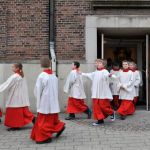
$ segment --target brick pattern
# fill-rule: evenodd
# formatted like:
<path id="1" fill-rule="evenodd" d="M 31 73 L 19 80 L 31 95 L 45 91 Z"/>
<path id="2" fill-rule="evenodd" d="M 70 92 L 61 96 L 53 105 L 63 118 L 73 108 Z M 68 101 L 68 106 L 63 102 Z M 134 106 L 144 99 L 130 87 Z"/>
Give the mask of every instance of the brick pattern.
<path id="1" fill-rule="evenodd" d="M 7 9 L 2 9 L 3 13 L 1 13 L 2 17 L 0 21 L 0 26 L 3 26 L 3 17 L 5 25 L 3 28 L 4 28 L 2 32 L 5 32 L 5 38 L 1 41 L 0 54 L 3 53 L 5 54 L 1 55 L 0 56 L 0 60 L 6 61 L 23 60 L 34 60 L 38 59 L 42 56 L 44 55 L 48 55 L 49 39 L 49 19 L 48 14 L 49 16 L 48 0 L 8 0 L 6 1 L 2 1 L 2 8 L 3 6 Z M 1 37 L 3 37 L 1 32 L 0 38 Z M 3 40 L 6 38 L 8 40 Z"/>
<path id="2" fill-rule="evenodd" d="M 49 54 L 49 0 L 0 0 L 0 62 L 8 62 L 16 60 L 22 60 L 26 61 L 33 60 L 38 60 L 41 56 Z M 112 9 L 101 9 L 94 12 L 91 8 L 91 0 L 55 0 L 55 30 L 56 28 L 55 37 L 55 46 L 56 50 L 57 60 L 85 60 L 85 17 L 88 15 L 123 15 L 138 15 L 145 14 L 150 15 L 150 9 L 141 9 L 134 10 L 120 9 L 116 10 Z"/>
<path id="3" fill-rule="evenodd" d="M 6 34 L 6 11 L 5 0 L 1 0 L 0 3 L 0 60 L 3 59 L 4 59 L 6 50 L 6 41 L 7 43 L 6 39 L 7 35 Z"/>
<path id="4" fill-rule="evenodd" d="M 72 60 L 70 59 L 80 60 L 85 59 L 85 16 L 91 14 L 91 5 L 90 0 L 56 0 L 55 11 L 56 17 L 55 15 L 56 23 L 56 46 L 57 58 L 60 60 Z"/>
<path id="5" fill-rule="evenodd" d="M 57 56 L 58 60 L 85 60 L 85 17 L 88 15 L 138 15 L 146 15 L 150 14 L 150 10 L 148 9 L 116 9 L 101 9 L 94 11 L 92 10 L 91 1 L 93 0 L 56 0 L 56 6 L 55 10 L 56 16 L 55 15 L 56 23 L 56 48 Z"/>

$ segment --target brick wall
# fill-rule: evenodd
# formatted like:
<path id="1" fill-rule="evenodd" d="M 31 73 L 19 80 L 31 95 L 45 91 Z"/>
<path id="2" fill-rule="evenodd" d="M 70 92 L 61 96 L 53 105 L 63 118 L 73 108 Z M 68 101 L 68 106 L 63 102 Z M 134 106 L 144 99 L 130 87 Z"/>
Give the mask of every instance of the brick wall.
<path id="1" fill-rule="evenodd" d="M 6 41 L 7 43 L 6 38 L 6 7 L 4 1 L 6 0 L 1 0 L 0 3 L 0 60 L 3 59 L 4 59 L 6 50 Z"/>
<path id="2" fill-rule="evenodd" d="M 56 5 L 55 9 L 56 17 L 55 15 L 56 23 L 56 46 L 57 58 L 60 60 L 68 60 L 73 59 L 80 60 L 85 59 L 85 16 L 91 14 L 90 9 L 91 5 L 89 0 L 56 0 Z"/>
<path id="3" fill-rule="evenodd" d="M 0 30 L 0 61 L 9 62 L 13 61 L 14 60 L 35 60 L 40 58 L 40 56 L 47 55 L 48 55 L 49 39 L 48 37 L 49 33 L 49 17 L 48 19 L 49 13 L 48 0 L 1 0 L 0 5 L 0 28 L 3 30 Z"/>
<path id="4" fill-rule="evenodd" d="M 56 6 L 55 10 L 56 16 L 55 15 L 56 23 L 56 46 L 57 58 L 60 60 L 75 60 L 73 59 L 81 60 L 85 60 L 85 19 L 86 15 L 149 15 L 150 13 L 150 9 L 101 9 L 94 11 L 92 10 L 91 5 L 91 1 L 93 0 L 56 0 Z"/>
<path id="5" fill-rule="evenodd" d="M 0 4 L 0 26 L 2 29 L 0 32 L 0 62 L 10 62 L 14 60 L 35 60 L 39 59 L 39 57 L 44 55 L 48 55 L 49 39 L 48 40 L 49 28 L 48 24 L 49 20 L 49 0 L 1 0 Z M 85 22 L 85 16 L 90 14 L 90 4 L 89 0 L 56 0 L 55 10 L 56 36 L 56 47 L 57 57 L 59 60 L 78 59 L 85 59 L 85 40 L 84 38 L 85 34 L 84 30 Z"/>
<path id="6" fill-rule="evenodd" d="M 23 60 L 28 61 L 33 60 L 37 60 L 44 55 L 48 55 L 49 47 L 49 0 L 1 0 L 0 3 L 0 62 L 10 62 L 14 60 Z M 111 14 L 119 15 L 119 14 L 123 15 L 127 14 L 132 15 L 150 14 L 150 9 L 144 10 L 145 9 L 139 10 L 121 10 L 123 9 L 118 10 L 104 9 L 98 10 L 93 12 L 91 9 L 91 0 L 55 0 L 55 25 L 56 33 L 55 31 L 56 48 L 57 60 L 85 60 L 85 16 L 94 14 L 99 15 L 113 15 Z"/>

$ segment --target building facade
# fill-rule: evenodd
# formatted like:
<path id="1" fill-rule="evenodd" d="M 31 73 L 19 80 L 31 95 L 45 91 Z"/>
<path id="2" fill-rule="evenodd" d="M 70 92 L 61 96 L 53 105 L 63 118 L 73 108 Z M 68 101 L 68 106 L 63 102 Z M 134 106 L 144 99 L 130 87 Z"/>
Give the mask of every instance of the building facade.
<path id="1" fill-rule="evenodd" d="M 134 60 L 137 64 L 139 69 L 142 73 L 143 77 L 143 86 L 140 93 L 140 104 L 143 104 L 147 110 L 150 104 L 149 91 L 149 53 L 150 15 L 150 0 L 73 0 L 0 0 L 0 71 L 1 72 L 0 79 L 1 84 L 11 74 L 10 65 L 14 62 L 19 61 L 23 62 L 25 75 L 28 83 L 31 106 L 31 110 L 35 111 L 36 103 L 33 93 L 34 85 L 38 74 L 41 70 L 39 64 L 40 57 L 49 55 L 53 61 L 53 68 L 58 76 L 59 82 L 59 97 L 61 109 L 63 112 L 65 109 L 67 97 L 63 92 L 63 86 L 67 75 L 71 68 L 71 63 L 75 60 L 79 60 L 81 64 L 81 70 L 84 72 L 89 72 L 94 71 L 94 62 L 96 58 L 103 58 L 107 59 L 109 65 L 113 61 L 120 61 L 126 59 Z M 90 95 L 90 82 L 85 81 L 85 87 L 88 105 L 91 105 Z M 1 95 L 1 99 L 0 103 L 3 108 L 4 106 L 5 93 Z"/>

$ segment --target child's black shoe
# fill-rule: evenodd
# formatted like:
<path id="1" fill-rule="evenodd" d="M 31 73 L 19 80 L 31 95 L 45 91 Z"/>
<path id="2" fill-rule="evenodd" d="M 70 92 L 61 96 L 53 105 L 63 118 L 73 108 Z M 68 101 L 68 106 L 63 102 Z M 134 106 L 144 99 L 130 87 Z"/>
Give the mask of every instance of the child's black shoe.
<path id="1" fill-rule="evenodd" d="M 62 133 L 65 129 L 65 126 L 64 126 L 61 131 L 60 131 L 56 134 L 56 138 L 58 138 Z"/>
<path id="2" fill-rule="evenodd" d="M 104 120 L 99 120 L 91 125 L 96 126 L 103 124 L 104 124 Z"/>

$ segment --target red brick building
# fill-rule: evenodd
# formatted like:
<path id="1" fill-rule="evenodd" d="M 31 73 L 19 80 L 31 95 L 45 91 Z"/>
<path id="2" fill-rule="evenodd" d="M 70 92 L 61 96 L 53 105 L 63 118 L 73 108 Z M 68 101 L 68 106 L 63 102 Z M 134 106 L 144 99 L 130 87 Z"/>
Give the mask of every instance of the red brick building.
<path id="1" fill-rule="evenodd" d="M 65 106 L 65 101 L 66 97 L 63 93 L 62 89 L 66 76 L 69 71 L 71 62 L 74 60 L 79 60 L 82 65 L 82 70 L 87 72 L 95 70 L 93 65 L 95 58 L 104 58 L 112 61 L 125 58 L 126 59 L 130 58 L 137 62 L 139 68 L 143 73 L 144 88 L 142 90 L 141 95 L 141 103 L 149 107 L 149 97 L 148 93 L 149 89 L 149 81 L 148 77 L 149 63 L 149 44 L 150 22 L 150 0 L 70 0 L 0 0 L 0 53 L 1 71 L 4 72 L 1 81 L 7 77 L 7 72 L 10 72 L 8 67 L 4 64 L 9 64 L 15 61 L 22 61 L 25 65 L 25 73 L 27 74 L 28 82 L 33 86 L 29 86 L 30 94 L 30 98 L 33 99 L 32 90 L 39 69 L 38 65 L 40 57 L 47 55 L 51 56 L 53 54 L 49 51 L 52 49 L 56 55 L 56 65 L 54 60 L 53 66 L 56 70 L 60 81 L 60 99 L 62 110 Z M 90 89 L 89 82 L 85 84 L 88 99 L 89 99 L 88 103 L 90 104 Z M 33 100 L 30 104 L 34 105 Z M 33 79 L 29 76 L 31 75 Z"/>

